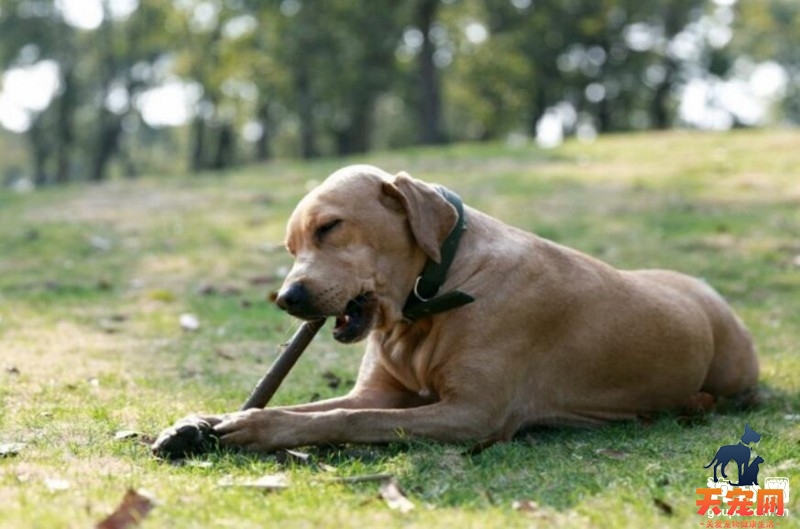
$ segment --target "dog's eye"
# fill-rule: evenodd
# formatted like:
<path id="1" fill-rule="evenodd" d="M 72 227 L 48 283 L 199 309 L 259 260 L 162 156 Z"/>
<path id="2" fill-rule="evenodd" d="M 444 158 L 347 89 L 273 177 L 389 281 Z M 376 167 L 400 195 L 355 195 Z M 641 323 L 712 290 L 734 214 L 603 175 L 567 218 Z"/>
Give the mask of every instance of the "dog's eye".
<path id="1" fill-rule="evenodd" d="M 315 232 L 315 235 L 318 240 L 321 240 L 343 222 L 341 219 L 337 219 L 326 223 L 317 228 Z"/>

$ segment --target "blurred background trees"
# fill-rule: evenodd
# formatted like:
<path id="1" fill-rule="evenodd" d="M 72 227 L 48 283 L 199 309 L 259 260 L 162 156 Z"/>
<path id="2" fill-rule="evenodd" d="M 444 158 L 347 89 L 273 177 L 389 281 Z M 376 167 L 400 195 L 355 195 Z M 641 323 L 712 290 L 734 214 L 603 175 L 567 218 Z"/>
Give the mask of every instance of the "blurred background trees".
<path id="1" fill-rule="evenodd" d="M 541 145 L 556 144 L 565 134 L 590 139 L 599 133 L 687 126 L 716 129 L 800 122 L 800 3 L 792 0 L 378 0 L 0 0 L 0 126 L 0 170 L 8 183 L 26 178 L 37 185 L 82 180 L 100 181 L 118 175 L 133 177 L 143 172 L 221 170 L 239 164 L 265 161 L 275 156 L 309 157 L 354 154 L 417 144 L 535 138 Z"/>

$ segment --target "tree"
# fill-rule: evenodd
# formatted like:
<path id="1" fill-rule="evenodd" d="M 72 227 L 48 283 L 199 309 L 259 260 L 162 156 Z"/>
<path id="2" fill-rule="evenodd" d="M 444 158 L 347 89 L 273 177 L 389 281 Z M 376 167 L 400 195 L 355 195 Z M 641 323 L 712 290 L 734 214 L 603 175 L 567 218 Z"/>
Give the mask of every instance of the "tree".
<path id="1" fill-rule="evenodd" d="M 76 31 L 64 21 L 52 0 L 34 3 L 21 0 L 0 0 L 0 34 L 4 35 L 0 43 L 0 63 L 12 65 L 34 61 L 52 60 L 58 66 L 59 90 L 48 108 L 31 116 L 31 122 L 26 135 L 30 147 L 32 171 L 36 183 L 40 185 L 53 181 L 64 182 L 69 181 L 72 153 L 75 139 L 74 122 L 78 104 L 79 88 L 75 74 L 78 58 Z"/>
<path id="2" fill-rule="evenodd" d="M 746 2 L 742 1 L 737 3 L 731 54 L 747 57 L 755 61 L 775 61 L 785 70 L 788 83 L 782 104 L 783 111 L 788 119 L 795 123 L 800 123 L 800 48 L 797 44 L 800 40 L 800 4 L 793 0 L 766 0 L 762 2 Z"/>

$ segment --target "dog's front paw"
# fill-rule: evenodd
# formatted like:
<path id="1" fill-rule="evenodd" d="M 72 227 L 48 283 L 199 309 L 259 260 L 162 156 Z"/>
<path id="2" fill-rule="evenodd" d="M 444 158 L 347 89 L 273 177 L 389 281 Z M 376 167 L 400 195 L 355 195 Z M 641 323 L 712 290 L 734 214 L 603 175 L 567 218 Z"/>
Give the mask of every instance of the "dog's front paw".
<path id="1" fill-rule="evenodd" d="M 218 446 L 218 441 L 212 426 L 221 422 L 223 418 L 190 416 L 182 419 L 161 432 L 151 448 L 153 454 L 160 458 L 167 459 L 177 459 L 204 453 L 214 449 Z"/>
<path id="2" fill-rule="evenodd" d="M 267 451 L 277 448 L 272 446 L 269 433 L 273 426 L 269 417 L 270 411 L 259 409 L 251 409 L 224 415 L 221 421 L 213 427 L 214 436 L 217 436 L 221 445 L 259 451 Z"/>

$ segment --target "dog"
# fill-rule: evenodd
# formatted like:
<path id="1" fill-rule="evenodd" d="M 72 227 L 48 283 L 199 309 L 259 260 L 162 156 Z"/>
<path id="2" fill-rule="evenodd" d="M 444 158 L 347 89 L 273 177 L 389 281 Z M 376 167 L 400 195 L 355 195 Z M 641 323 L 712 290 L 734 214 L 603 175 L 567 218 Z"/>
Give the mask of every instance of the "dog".
<path id="1" fill-rule="evenodd" d="M 354 388 L 345 396 L 300 405 L 200 416 L 212 426 L 222 445 L 265 451 L 301 446 L 343 443 L 384 443 L 406 438 L 421 438 L 443 442 L 489 442 L 508 439 L 521 428 L 537 425 L 596 425 L 686 405 L 701 392 L 723 397 L 748 392 L 757 385 L 759 367 L 751 336 L 720 295 L 704 282 L 676 272 L 660 270 L 622 271 L 580 252 L 513 227 L 462 203 L 455 193 L 401 173 L 394 176 L 374 166 L 356 165 L 337 170 L 299 202 L 287 224 L 286 246 L 295 260 L 275 300 L 280 308 L 299 319 L 335 318 L 333 337 L 343 343 L 367 342 Z"/>
<path id="2" fill-rule="evenodd" d="M 743 478 L 751 455 L 751 449 L 749 445 L 757 443 L 761 440 L 761 435 L 750 428 L 748 423 L 746 423 L 744 433 L 737 445 L 725 445 L 719 448 L 711 462 L 703 468 L 710 468 L 713 464 L 714 482 L 718 482 L 717 473 L 719 467 L 722 478 L 727 478 L 725 471 L 726 466 L 733 460 L 737 463 L 739 482 L 743 482 Z M 758 469 L 757 466 L 755 471 L 757 476 Z"/>

